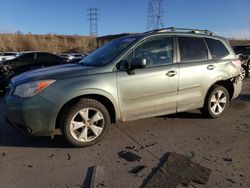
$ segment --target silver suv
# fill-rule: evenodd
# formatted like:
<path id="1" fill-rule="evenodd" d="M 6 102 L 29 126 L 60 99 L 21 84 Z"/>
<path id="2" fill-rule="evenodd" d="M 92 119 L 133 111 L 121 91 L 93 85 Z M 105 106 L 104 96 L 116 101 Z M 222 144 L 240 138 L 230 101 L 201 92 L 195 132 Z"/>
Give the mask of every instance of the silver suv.
<path id="1" fill-rule="evenodd" d="M 78 64 L 67 64 L 31 71 L 23 74 L 12 79 L 5 99 L 6 103 L 7 119 L 16 128 L 31 135 L 54 135 L 56 129 L 60 128 L 67 141 L 76 147 L 88 146 L 99 142 L 107 132 L 111 123 L 120 122 L 198 109 L 208 117 L 215 118 L 223 114 L 228 106 L 229 101 L 237 97 L 241 90 L 242 82 L 239 78 L 241 63 L 236 57 L 227 40 L 217 36 L 213 33 L 205 30 L 167 28 L 167 29 L 156 30 L 145 33 L 128 36 L 114 40 L 98 49 L 85 58 Z"/>

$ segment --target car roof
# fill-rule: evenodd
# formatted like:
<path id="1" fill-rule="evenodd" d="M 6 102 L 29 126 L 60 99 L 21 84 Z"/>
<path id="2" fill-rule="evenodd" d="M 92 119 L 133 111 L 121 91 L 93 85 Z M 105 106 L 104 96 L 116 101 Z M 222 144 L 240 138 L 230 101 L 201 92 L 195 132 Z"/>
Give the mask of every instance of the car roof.
<path id="1" fill-rule="evenodd" d="M 24 52 L 20 52 L 24 54 L 25 53 L 48 53 L 50 52 L 38 51 L 22 51 Z"/>
<path id="2" fill-rule="evenodd" d="M 19 52 L 0 52 L 2 54 L 6 53 L 10 53 L 17 54 L 21 52 Z"/>
<path id="3" fill-rule="evenodd" d="M 177 35 L 194 36 L 194 37 L 197 36 L 211 38 L 217 39 L 220 40 L 227 40 L 226 38 L 216 35 L 217 34 L 213 32 L 208 30 L 194 29 L 187 28 L 183 28 L 167 27 L 169 28 L 164 28 L 160 29 L 152 30 L 142 33 L 128 35 L 131 37 L 133 36 L 136 37 L 146 37 L 160 35 L 166 35 L 164 34 L 171 35 Z"/>

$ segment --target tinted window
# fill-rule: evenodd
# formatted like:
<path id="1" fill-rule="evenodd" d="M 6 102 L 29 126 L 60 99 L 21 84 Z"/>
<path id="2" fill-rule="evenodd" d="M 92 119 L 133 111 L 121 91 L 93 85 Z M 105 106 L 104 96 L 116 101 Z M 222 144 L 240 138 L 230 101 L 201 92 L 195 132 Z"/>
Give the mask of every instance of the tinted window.
<path id="1" fill-rule="evenodd" d="M 147 65 L 154 65 L 172 63 L 173 61 L 173 41 L 172 37 L 162 37 L 152 40 L 148 41 L 144 43 L 135 49 L 134 53 L 134 57 L 137 58 L 145 58 L 147 61 Z"/>
<path id="2" fill-rule="evenodd" d="M 82 55 L 73 55 L 76 57 L 82 57 Z"/>
<path id="3" fill-rule="evenodd" d="M 203 39 L 201 38 L 183 37 L 178 37 L 180 53 L 180 61 L 193 61 L 204 60 L 208 59 L 208 55 L 206 46 Z"/>
<path id="4" fill-rule="evenodd" d="M 26 53 L 19 56 L 19 58 L 21 58 L 23 60 L 34 60 L 34 57 L 35 53 Z"/>
<path id="5" fill-rule="evenodd" d="M 250 46 L 237 46 L 233 48 L 235 49 L 234 50 L 236 54 L 239 54 L 250 55 Z"/>
<path id="6" fill-rule="evenodd" d="M 4 53 L 1 55 L 10 56 L 14 56 L 18 54 L 16 53 Z"/>
<path id="7" fill-rule="evenodd" d="M 46 66 L 46 65 L 50 65 L 57 64 L 62 62 L 62 59 L 60 57 L 53 54 L 47 53 L 38 53 L 38 61 L 42 63 Z"/>
<path id="8" fill-rule="evenodd" d="M 51 59 L 51 54 L 47 53 L 37 53 L 37 58 L 42 59 Z"/>
<path id="9" fill-rule="evenodd" d="M 59 56 L 67 58 L 69 57 L 69 55 L 63 54 L 59 54 Z"/>
<path id="10" fill-rule="evenodd" d="M 229 53 L 228 51 L 222 42 L 218 40 L 207 38 L 205 39 L 208 46 L 210 50 L 212 57 L 212 58 L 216 59 L 218 58 L 222 58 L 228 55 Z"/>
<path id="11" fill-rule="evenodd" d="M 250 55 L 250 46 L 245 46 L 244 50 L 244 54 L 249 55 Z"/>

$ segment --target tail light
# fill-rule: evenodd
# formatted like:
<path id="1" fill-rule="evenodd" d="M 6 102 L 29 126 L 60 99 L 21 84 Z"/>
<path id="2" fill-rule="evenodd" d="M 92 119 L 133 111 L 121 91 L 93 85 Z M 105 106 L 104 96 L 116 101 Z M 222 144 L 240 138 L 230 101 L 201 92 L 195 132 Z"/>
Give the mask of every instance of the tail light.
<path id="1" fill-rule="evenodd" d="M 233 60 L 232 63 L 237 67 L 240 69 L 241 67 L 241 60 L 237 59 L 235 60 Z"/>

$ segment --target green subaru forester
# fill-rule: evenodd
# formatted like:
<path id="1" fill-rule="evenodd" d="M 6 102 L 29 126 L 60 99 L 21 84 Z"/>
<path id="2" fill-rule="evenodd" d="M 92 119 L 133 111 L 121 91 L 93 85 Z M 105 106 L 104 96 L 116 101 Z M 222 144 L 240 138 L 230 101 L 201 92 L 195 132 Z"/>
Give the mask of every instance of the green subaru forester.
<path id="1" fill-rule="evenodd" d="M 137 119 L 198 109 L 208 117 L 215 118 L 223 114 L 228 106 L 229 101 L 237 97 L 241 91 L 242 83 L 239 77 L 241 63 L 236 57 L 227 40 L 206 30 L 167 28 L 166 29 L 156 30 L 140 34 L 131 35 L 111 41 L 95 51 L 77 64 L 68 64 L 50 67 L 24 73 L 11 80 L 5 99 L 6 113 L 8 122 L 19 130 L 31 135 L 46 136 L 53 136 L 56 129 L 60 129 L 67 141 L 76 147 L 90 146 L 100 141 L 108 131 L 111 123 L 123 122 Z"/>

